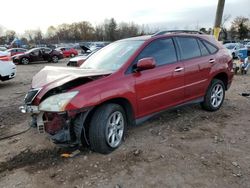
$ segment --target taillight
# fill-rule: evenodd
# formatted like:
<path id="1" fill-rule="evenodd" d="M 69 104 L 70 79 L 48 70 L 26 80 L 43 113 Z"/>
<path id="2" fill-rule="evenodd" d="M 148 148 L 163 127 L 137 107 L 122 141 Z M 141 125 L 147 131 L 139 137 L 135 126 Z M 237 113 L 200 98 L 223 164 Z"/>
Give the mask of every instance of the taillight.
<path id="1" fill-rule="evenodd" d="M 9 56 L 2 56 L 1 58 L 0 56 L 0 60 L 3 61 L 11 61 L 11 57 Z"/>

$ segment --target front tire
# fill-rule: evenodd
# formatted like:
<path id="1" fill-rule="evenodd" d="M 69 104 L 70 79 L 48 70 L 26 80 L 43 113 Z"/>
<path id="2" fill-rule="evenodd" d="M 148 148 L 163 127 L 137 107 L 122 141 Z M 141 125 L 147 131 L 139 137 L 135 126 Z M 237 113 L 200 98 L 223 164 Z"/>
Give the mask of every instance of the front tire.
<path id="1" fill-rule="evenodd" d="M 27 58 L 22 58 L 21 61 L 21 63 L 25 65 L 29 64 L 29 59 Z"/>
<path id="2" fill-rule="evenodd" d="M 91 120 L 90 124 L 89 133 L 89 137 L 90 147 L 93 151 L 104 154 L 107 154 L 113 151 L 118 148 L 121 144 L 124 137 L 125 131 L 127 126 L 127 122 L 124 110 L 123 109 L 120 105 L 111 103 L 99 107 L 95 112 Z"/>
<path id="3" fill-rule="evenodd" d="M 221 80 L 217 79 L 213 79 L 208 89 L 204 98 L 204 100 L 201 104 L 202 108 L 208 111 L 215 111 L 219 109 L 223 103 L 225 95 L 225 86 L 223 82 Z"/>

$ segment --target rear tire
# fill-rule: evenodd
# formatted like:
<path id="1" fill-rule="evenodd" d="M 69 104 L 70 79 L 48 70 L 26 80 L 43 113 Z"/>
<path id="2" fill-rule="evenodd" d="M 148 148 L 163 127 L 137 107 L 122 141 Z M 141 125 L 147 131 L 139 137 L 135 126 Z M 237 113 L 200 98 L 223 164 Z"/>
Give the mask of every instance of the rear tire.
<path id="1" fill-rule="evenodd" d="M 223 103 L 225 95 L 225 86 L 223 82 L 221 80 L 217 79 L 213 79 L 211 82 L 209 87 L 204 98 L 204 100 L 201 104 L 202 108 L 208 111 L 215 111 L 219 109 Z"/>
<path id="2" fill-rule="evenodd" d="M 107 154 L 113 151 L 118 148 L 121 144 L 126 130 L 127 124 L 125 113 L 123 109 L 120 105 L 111 103 L 110 104 L 106 104 L 99 107 L 95 112 L 91 120 L 90 124 L 89 133 L 89 137 L 90 147 L 93 151 L 104 154 Z"/>
<path id="3" fill-rule="evenodd" d="M 52 56 L 52 62 L 54 63 L 58 63 L 59 59 L 57 56 Z"/>

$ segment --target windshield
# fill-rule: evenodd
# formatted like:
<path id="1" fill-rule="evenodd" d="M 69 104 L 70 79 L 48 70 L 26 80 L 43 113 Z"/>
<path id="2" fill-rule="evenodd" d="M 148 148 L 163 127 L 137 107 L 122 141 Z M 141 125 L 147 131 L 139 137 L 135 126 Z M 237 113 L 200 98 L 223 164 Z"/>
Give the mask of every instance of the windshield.
<path id="1" fill-rule="evenodd" d="M 81 68 L 90 69 L 100 69 L 116 71 L 117 70 L 126 62 L 137 49 L 141 46 L 144 41 L 141 41 L 131 40 L 129 41 L 121 41 L 115 42 L 100 50 L 95 53 L 88 58 L 81 67 Z"/>
<path id="2" fill-rule="evenodd" d="M 237 45 L 235 44 L 225 44 L 224 46 L 228 49 L 232 49 Z"/>
<path id="3" fill-rule="evenodd" d="M 34 51 L 38 50 L 38 48 L 34 48 L 32 49 L 31 49 L 27 51 L 26 52 L 26 53 L 30 53 Z"/>

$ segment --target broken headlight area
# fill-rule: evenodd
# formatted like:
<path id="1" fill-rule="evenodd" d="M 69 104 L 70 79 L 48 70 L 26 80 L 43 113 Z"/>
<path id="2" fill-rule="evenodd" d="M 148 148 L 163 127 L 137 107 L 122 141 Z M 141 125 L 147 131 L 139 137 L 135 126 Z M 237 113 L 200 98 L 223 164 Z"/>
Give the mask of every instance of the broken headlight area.
<path id="1" fill-rule="evenodd" d="M 69 92 L 53 95 L 47 98 L 43 101 L 42 102 L 39 106 L 39 110 L 42 111 L 49 111 L 60 112 L 65 111 L 65 108 L 71 99 L 75 97 L 78 93 L 78 91 L 72 91 L 74 92 Z"/>

